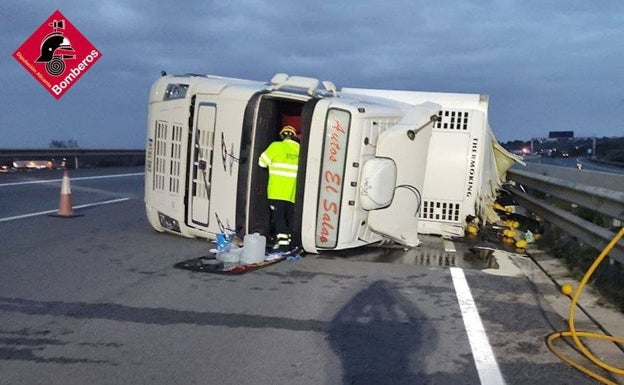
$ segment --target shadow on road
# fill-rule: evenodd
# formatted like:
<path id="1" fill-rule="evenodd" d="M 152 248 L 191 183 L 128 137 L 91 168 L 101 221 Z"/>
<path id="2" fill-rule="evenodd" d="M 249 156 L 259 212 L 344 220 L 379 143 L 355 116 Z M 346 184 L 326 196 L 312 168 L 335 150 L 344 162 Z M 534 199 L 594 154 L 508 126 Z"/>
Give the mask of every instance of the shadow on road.
<path id="1" fill-rule="evenodd" d="M 376 281 L 366 289 L 361 291 L 337 313 L 330 324 L 328 332 L 330 346 L 341 360 L 343 367 L 343 384 L 430 384 L 432 379 L 424 373 L 424 362 L 422 358 L 435 349 L 437 342 L 437 334 L 427 317 L 388 282 L 384 281 Z"/>

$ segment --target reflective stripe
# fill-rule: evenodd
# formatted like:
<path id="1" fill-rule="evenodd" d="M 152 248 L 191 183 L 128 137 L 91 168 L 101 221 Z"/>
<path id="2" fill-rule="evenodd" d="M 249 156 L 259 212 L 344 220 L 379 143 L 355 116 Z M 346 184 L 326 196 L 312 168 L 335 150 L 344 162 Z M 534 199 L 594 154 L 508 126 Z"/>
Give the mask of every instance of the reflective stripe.
<path id="1" fill-rule="evenodd" d="M 276 162 L 271 164 L 273 165 L 271 166 L 278 168 L 288 169 L 293 170 L 298 170 L 298 165 L 296 164 L 280 163 Z"/>
<path id="2" fill-rule="evenodd" d="M 269 174 L 272 175 L 277 175 L 296 179 L 297 175 L 297 173 L 296 172 L 292 172 L 282 171 L 270 169 Z"/>
<path id="3" fill-rule="evenodd" d="M 276 235 L 277 241 L 277 245 L 287 246 L 290 245 L 291 241 L 291 235 L 289 234 L 283 233 L 279 233 Z"/>
<path id="4" fill-rule="evenodd" d="M 292 170 L 294 169 L 283 168 L 281 167 L 277 167 L 269 166 L 270 170 L 273 170 L 285 172 L 292 172 L 297 173 L 298 170 L 296 169 Z"/>
<path id="5" fill-rule="evenodd" d="M 259 160 L 259 165 L 262 167 L 267 167 L 271 162 L 270 158 L 264 153 L 262 153 Z"/>
<path id="6" fill-rule="evenodd" d="M 279 245 L 286 246 L 290 245 L 290 234 L 279 233 L 278 235 L 277 233 L 277 244 Z"/>

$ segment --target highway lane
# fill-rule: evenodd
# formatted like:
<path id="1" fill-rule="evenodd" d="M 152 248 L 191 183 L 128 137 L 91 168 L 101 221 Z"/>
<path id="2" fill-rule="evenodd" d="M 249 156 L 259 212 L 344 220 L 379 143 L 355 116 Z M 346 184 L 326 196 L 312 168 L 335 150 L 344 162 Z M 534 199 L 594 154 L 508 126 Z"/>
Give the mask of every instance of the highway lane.
<path id="1" fill-rule="evenodd" d="M 514 165 L 513 170 L 525 171 L 584 185 L 598 187 L 615 191 L 624 191 L 624 169 L 618 173 L 613 170 L 605 171 L 607 168 L 601 166 L 597 167 L 584 167 L 580 170 L 574 166 L 574 162 L 570 162 L 568 158 L 565 162 L 537 162 L 531 161 L 527 162 L 525 166 L 518 164 Z"/>
<path id="2" fill-rule="evenodd" d="M 28 172 L 23 171 L 0 174 L 0 212 L 4 218 L 53 210 L 58 210 L 61 184 L 63 171 L 59 170 L 41 170 Z M 143 167 L 126 167 L 124 168 L 113 168 L 106 171 L 106 175 L 102 175 L 102 171 L 90 169 L 69 170 L 72 192 L 72 201 L 75 206 L 94 204 L 122 198 L 140 198 L 143 194 L 142 183 L 127 184 L 125 178 L 131 178 L 136 182 L 141 182 L 143 178 Z"/>
<path id="3" fill-rule="evenodd" d="M 587 158 L 577 158 L 576 163 L 581 165 L 583 169 L 584 169 L 609 173 L 624 175 L 624 168 L 616 166 L 594 162 Z"/>
<path id="4" fill-rule="evenodd" d="M 579 164 L 581 165 L 583 170 L 594 171 L 612 174 L 624 175 L 624 168 L 611 165 L 592 162 L 591 159 L 581 157 L 579 158 L 560 158 L 538 157 L 527 157 L 526 162 L 532 164 L 541 164 L 567 168 L 578 169 Z M 515 167 L 521 168 L 521 166 L 517 166 Z"/>
<path id="5" fill-rule="evenodd" d="M 554 328 L 563 328 L 563 321 L 538 295 L 533 284 L 513 269 L 500 276 L 477 270 L 453 270 L 443 267 L 380 263 L 308 256 L 294 262 L 284 262 L 240 277 L 174 270 L 174 263 L 206 254 L 211 245 L 207 241 L 156 233 L 145 220 L 141 176 L 120 176 L 116 178 L 79 179 L 95 176 L 132 174 L 141 170 L 72 170 L 72 196 L 76 204 L 96 203 L 112 199 L 130 198 L 113 204 L 81 209 L 82 218 L 62 219 L 41 215 L 0 222 L 0 372 L 0 384 L 123 384 L 336 384 L 367 383 L 390 384 L 579 384 L 592 382 L 556 359 L 547 351 L 542 338 Z M 0 219 L 54 208 L 58 205 L 59 182 L 16 184 L 59 175 L 32 174 L 0 176 Z M 465 309 L 472 307 L 467 295 L 473 299 L 479 322 Z M 489 362 L 488 344 L 496 361 Z M 464 275 L 469 289 L 460 284 Z"/>

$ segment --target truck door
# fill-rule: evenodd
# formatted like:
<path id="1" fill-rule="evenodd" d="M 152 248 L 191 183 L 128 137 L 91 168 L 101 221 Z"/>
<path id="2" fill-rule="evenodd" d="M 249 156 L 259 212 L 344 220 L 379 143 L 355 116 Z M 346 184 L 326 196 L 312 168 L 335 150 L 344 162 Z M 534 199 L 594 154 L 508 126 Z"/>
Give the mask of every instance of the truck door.
<path id="1" fill-rule="evenodd" d="M 209 222 L 210 202 L 214 142 L 216 118 L 216 104 L 208 101 L 200 101 L 196 105 L 196 110 L 189 148 L 189 156 L 190 164 L 188 170 L 189 189 L 187 211 L 188 225 L 194 227 L 208 227 Z"/>

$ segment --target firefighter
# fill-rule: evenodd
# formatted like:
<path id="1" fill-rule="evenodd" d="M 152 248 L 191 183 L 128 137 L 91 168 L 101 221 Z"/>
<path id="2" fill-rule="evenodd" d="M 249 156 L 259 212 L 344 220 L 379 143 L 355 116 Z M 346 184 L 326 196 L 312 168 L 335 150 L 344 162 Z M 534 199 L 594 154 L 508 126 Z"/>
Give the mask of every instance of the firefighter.
<path id="1" fill-rule="evenodd" d="M 280 130 L 279 135 L 281 140 L 273 142 L 260 156 L 258 163 L 261 168 L 268 168 L 267 198 L 269 202 L 275 227 L 275 242 L 274 251 L 279 252 L 286 252 L 291 250 L 291 242 L 295 199 L 299 152 L 299 143 L 295 128 L 287 124 Z"/>

